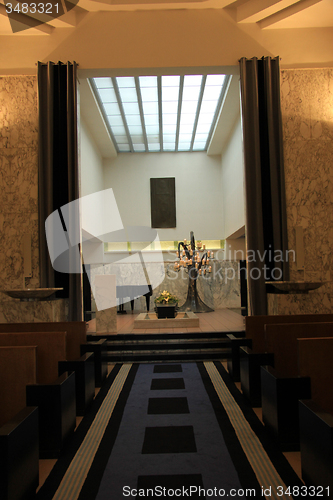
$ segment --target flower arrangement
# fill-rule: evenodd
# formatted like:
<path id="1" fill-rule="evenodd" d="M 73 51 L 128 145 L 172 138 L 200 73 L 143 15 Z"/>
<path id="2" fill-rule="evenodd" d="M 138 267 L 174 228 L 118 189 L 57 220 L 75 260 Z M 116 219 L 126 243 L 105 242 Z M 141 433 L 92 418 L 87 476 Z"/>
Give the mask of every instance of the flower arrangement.
<path id="1" fill-rule="evenodd" d="M 158 305 L 177 305 L 178 303 L 178 299 L 177 297 L 166 290 L 164 290 L 159 296 L 155 298 L 154 302 Z"/>

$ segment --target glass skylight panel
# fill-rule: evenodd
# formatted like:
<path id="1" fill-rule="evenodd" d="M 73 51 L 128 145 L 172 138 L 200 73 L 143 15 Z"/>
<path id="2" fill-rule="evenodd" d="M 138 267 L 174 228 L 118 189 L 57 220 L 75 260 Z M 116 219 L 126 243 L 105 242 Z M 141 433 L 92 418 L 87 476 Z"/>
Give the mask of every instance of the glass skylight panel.
<path id="1" fill-rule="evenodd" d="M 103 103 L 116 103 L 117 101 L 116 95 L 114 89 L 112 88 L 104 88 L 98 90 L 100 97 Z"/>
<path id="2" fill-rule="evenodd" d="M 120 87 L 119 90 L 120 95 L 123 103 L 136 103 L 137 101 L 137 96 L 136 89 L 134 88 L 124 88 Z"/>
<path id="3" fill-rule="evenodd" d="M 142 143 L 140 144 L 133 144 L 134 150 L 134 152 L 144 152 L 146 150 L 145 146 L 146 145 Z"/>
<path id="4" fill-rule="evenodd" d="M 132 114 L 134 115 L 127 115 L 127 122 L 128 126 L 140 126 L 141 129 L 141 120 L 140 115 L 136 115 Z"/>
<path id="5" fill-rule="evenodd" d="M 178 112 L 179 88 L 180 84 L 180 76 L 162 76 L 161 80 L 162 90 L 162 119 L 163 141 L 163 149 L 167 151 L 175 151 Z"/>
<path id="6" fill-rule="evenodd" d="M 124 144 L 118 143 L 118 146 L 119 152 L 131 152 L 131 150 L 129 144 Z"/>
<path id="7" fill-rule="evenodd" d="M 102 77 L 100 78 L 95 78 L 94 81 L 97 88 L 100 89 L 106 88 L 113 87 L 111 78 L 109 77 Z"/>
<path id="8" fill-rule="evenodd" d="M 93 79 L 95 91 L 103 105 L 104 115 L 108 122 L 119 152 L 140 152 L 205 150 L 217 115 L 217 110 L 225 78 L 225 75 L 186 75 L 182 77 L 177 75 L 158 76 L 121 77 L 113 78 L 106 77 Z M 161 139 L 164 145 L 161 147 Z M 161 86 L 159 91 L 159 82 Z"/>
<path id="9" fill-rule="evenodd" d="M 116 78 L 119 89 L 124 88 L 135 88 L 135 81 L 134 77 L 118 77 Z"/>
<path id="10" fill-rule="evenodd" d="M 148 142 L 148 150 L 151 152 L 156 152 L 160 151 L 160 146 L 159 142 L 157 143 Z"/>
<path id="11" fill-rule="evenodd" d="M 115 115 L 120 115 L 120 113 L 119 106 L 117 102 L 113 102 L 115 103 L 104 103 L 104 109 L 106 113 L 108 116 Z"/>

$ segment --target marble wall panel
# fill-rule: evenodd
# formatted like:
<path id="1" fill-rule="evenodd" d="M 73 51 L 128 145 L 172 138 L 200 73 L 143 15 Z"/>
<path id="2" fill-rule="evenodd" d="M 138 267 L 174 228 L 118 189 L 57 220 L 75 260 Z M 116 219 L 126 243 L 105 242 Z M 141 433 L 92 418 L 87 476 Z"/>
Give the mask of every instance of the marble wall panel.
<path id="1" fill-rule="evenodd" d="M 11 76 L 9 77 L 0 77 L 0 264 L 1 268 L 0 281 L 0 289 L 11 288 L 21 288 L 23 284 L 23 263 L 22 238 L 24 234 L 30 234 L 32 243 L 32 277 L 26 279 L 26 286 L 39 287 L 38 218 L 38 124 L 37 101 L 37 81 L 35 76 Z M 15 300 L 2 294 L 1 301 L 11 301 Z"/>
<path id="2" fill-rule="evenodd" d="M 333 243 L 333 69 L 314 69 L 312 70 L 282 70 L 281 75 L 281 105 L 283 125 L 285 172 L 289 249 L 295 249 L 295 226 L 303 227 L 305 266 L 304 271 L 297 269 L 296 262 L 290 262 L 290 280 L 326 281 L 326 285 L 305 297 L 296 296 L 292 301 L 291 296 L 282 296 L 279 300 L 279 314 L 314 312 L 330 312 L 333 308 L 333 298 L 332 275 L 333 256 L 331 251 Z"/>
<path id="3" fill-rule="evenodd" d="M 37 78 L 34 76 L 6 76 L 0 78 L 0 121 L 1 125 L 0 142 L 0 148 L 38 148 L 38 126 L 37 103 Z"/>
<path id="4" fill-rule="evenodd" d="M 200 296 L 206 304 L 214 309 L 219 309 L 227 307 L 240 307 L 240 291 L 239 268 L 238 262 L 225 260 L 220 261 L 211 259 L 212 271 L 213 272 L 198 278 L 197 289 Z M 188 284 L 188 275 L 183 268 L 178 273 L 174 269 L 174 261 L 168 262 L 160 263 L 164 268 L 164 277 L 162 282 L 153 289 L 153 294 L 150 300 L 150 307 L 153 308 L 154 304 L 154 300 L 162 291 L 167 290 L 178 297 L 180 305 L 185 302 L 187 296 Z M 96 265 L 90 266 L 90 271 L 89 275 L 92 286 L 92 294 L 94 294 L 94 277 L 97 274 L 119 273 L 117 281 L 117 285 L 122 284 L 121 272 L 123 272 L 125 277 L 135 276 L 137 277 L 141 276 L 138 264 L 123 264 L 120 268 L 110 264 L 102 266 Z M 134 301 L 134 307 L 136 311 L 144 311 L 146 307 L 145 297 L 140 297 Z M 130 303 L 124 303 L 124 310 L 130 310 Z M 142 276 L 143 280 L 131 284 L 145 284 L 143 273 Z"/>
<path id="5" fill-rule="evenodd" d="M 113 307 L 100 311 L 96 311 L 96 333 L 112 333 L 117 332 L 117 307 Z"/>
<path id="6" fill-rule="evenodd" d="M 67 321 L 68 317 L 68 299 L 62 299 L 39 301 L 21 301 L 17 299 L 11 299 L 11 301 L 0 301 L 0 323 L 12 323 L 35 322 L 56 322 Z"/>

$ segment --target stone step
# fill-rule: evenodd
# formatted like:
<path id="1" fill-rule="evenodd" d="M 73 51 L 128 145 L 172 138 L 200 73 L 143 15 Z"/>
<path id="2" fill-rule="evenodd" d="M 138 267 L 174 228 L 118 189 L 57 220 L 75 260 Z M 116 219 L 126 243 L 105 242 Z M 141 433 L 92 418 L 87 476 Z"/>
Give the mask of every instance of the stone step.
<path id="1" fill-rule="evenodd" d="M 103 357 L 106 360 L 110 363 L 121 362 L 151 362 L 166 361 L 170 362 L 175 361 L 201 361 L 205 360 L 218 359 L 220 360 L 229 358 L 232 354 L 230 349 L 172 349 L 171 350 L 137 351 L 114 351 L 105 353 Z"/>
<path id="2" fill-rule="evenodd" d="M 114 342 L 132 340 L 161 340 L 165 339 L 169 340 L 180 339 L 200 339 L 202 338 L 206 340 L 210 338 L 226 338 L 226 334 L 232 334 L 236 337 L 245 337 L 245 330 L 241 330 L 239 331 L 226 331 L 220 332 L 216 331 L 210 332 L 196 332 L 190 333 L 186 332 L 182 333 L 171 333 L 167 332 L 159 333 L 141 333 L 119 334 L 107 334 L 109 333 L 89 334 L 87 336 L 87 341 L 96 341 L 101 339 L 105 339 L 109 342 Z"/>
<path id="3" fill-rule="evenodd" d="M 196 339 L 190 338 L 188 339 L 180 339 L 134 340 L 115 341 L 109 342 L 108 340 L 105 344 L 107 351 L 132 350 L 144 350 L 146 351 L 151 350 L 190 349 L 205 349 L 228 348 L 232 346 L 228 339 L 221 339 L 217 338 L 207 339 Z"/>

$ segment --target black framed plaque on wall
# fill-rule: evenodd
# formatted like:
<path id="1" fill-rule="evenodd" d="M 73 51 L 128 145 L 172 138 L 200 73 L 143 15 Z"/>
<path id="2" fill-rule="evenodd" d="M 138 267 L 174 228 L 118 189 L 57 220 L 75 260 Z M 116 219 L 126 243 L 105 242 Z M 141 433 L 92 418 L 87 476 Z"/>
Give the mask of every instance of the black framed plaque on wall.
<path id="1" fill-rule="evenodd" d="M 151 211 L 151 228 L 172 228 L 176 227 L 176 209 L 175 186 L 175 178 L 171 177 L 165 178 L 150 178 Z"/>

